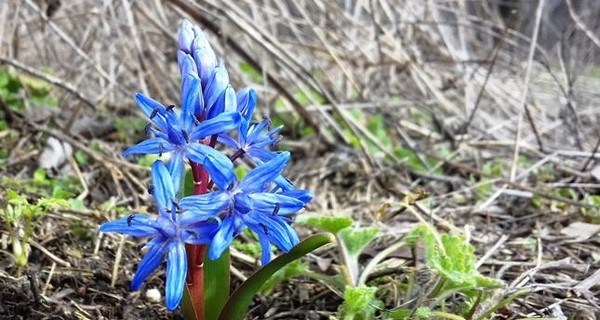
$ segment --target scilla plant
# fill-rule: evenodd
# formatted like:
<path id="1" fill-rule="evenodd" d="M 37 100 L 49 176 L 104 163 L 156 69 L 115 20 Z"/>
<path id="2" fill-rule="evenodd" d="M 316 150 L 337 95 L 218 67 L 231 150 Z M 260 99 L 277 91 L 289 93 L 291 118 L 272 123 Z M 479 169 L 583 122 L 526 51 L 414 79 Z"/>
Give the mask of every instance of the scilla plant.
<path id="1" fill-rule="evenodd" d="M 126 156 L 137 154 L 156 154 L 160 157 L 170 155 L 167 161 L 158 160 L 152 165 L 151 174 L 152 185 L 149 190 L 154 199 L 157 215 L 134 213 L 99 226 L 101 232 L 115 232 L 136 237 L 145 237 L 147 250 L 138 267 L 131 284 L 133 290 L 139 289 L 148 276 L 166 260 L 166 308 L 173 311 L 182 304 L 185 319 L 242 319 L 253 296 L 270 276 L 289 263 L 334 240 L 331 234 L 317 234 L 301 242 L 291 225 L 293 216 L 313 198 L 307 190 L 296 189 L 282 174 L 290 158 L 289 152 L 276 152 L 269 149 L 278 142 L 280 128 L 272 128 L 268 117 L 256 122 L 253 117 L 257 101 L 256 93 L 251 89 L 243 89 L 236 93 L 230 83 L 224 63 L 218 60 L 205 35 L 200 28 L 184 20 L 179 31 L 178 63 L 181 74 L 181 107 L 167 106 L 141 93 L 135 94 L 136 102 L 149 121 L 146 130 L 150 137 L 125 151 Z M 248 228 L 254 232 L 262 249 L 261 259 L 262 267 L 229 297 L 229 272 L 230 264 L 228 248 L 235 237 Z M 246 161 L 252 168 L 242 179 L 235 177 L 234 164 Z M 271 244 L 286 253 L 271 261 Z"/>

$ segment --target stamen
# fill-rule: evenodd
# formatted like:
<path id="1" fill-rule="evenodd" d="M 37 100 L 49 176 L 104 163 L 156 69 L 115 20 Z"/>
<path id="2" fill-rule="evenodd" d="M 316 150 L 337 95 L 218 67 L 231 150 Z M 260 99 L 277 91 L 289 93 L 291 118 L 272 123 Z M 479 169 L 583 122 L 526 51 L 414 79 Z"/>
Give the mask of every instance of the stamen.
<path id="1" fill-rule="evenodd" d="M 263 228 L 263 232 L 267 235 L 268 235 L 268 229 L 266 225 L 262 223 L 259 223 L 259 225 Z"/>
<path id="2" fill-rule="evenodd" d="M 156 107 L 156 109 L 155 107 L 149 117 L 151 119 L 152 119 L 157 116 L 160 110 L 160 108 Z"/>
<path id="3" fill-rule="evenodd" d="M 128 216 L 127 220 L 127 224 L 130 228 L 131 226 L 132 222 L 135 216 L 135 215 L 132 214 Z"/>
<path id="4" fill-rule="evenodd" d="M 277 215 L 281 207 L 281 204 L 280 203 L 276 203 L 275 206 L 275 207 L 272 213 L 273 216 Z"/>
<path id="5" fill-rule="evenodd" d="M 170 105 L 165 109 L 168 111 L 173 111 L 173 110 L 175 107 L 175 105 Z"/>
<path id="6" fill-rule="evenodd" d="M 194 238 L 196 238 L 197 240 L 198 236 L 198 233 L 192 230 L 186 230 L 186 232 L 194 236 Z"/>
<path id="7" fill-rule="evenodd" d="M 162 143 L 160 143 L 159 146 L 159 157 L 163 157 L 162 156 L 164 150 L 164 147 Z"/>
<path id="8" fill-rule="evenodd" d="M 177 210 L 181 210 L 181 206 L 180 208 L 179 204 L 176 199 L 172 199 L 172 201 L 171 199 L 172 203 Z"/>
<path id="9" fill-rule="evenodd" d="M 152 125 L 153 124 L 149 122 L 149 123 L 146 124 L 144 128 L 144 131 L 146 135 L 148 135 L 150 131 Z"/>
<path id="10" fill-rule="evenodd" d="M 186 130 L 183 130 L 181 131 L 184 138 L 187 144 L 188 142 L 189 144 L 189 136 Z"/>
<path id="11" fill-rule="evenodd" d="M 155 192 L 154 191 L 155 187 L 152 185 L 151 184 L 148 188 L 147 192 L 151 195 Z"/>

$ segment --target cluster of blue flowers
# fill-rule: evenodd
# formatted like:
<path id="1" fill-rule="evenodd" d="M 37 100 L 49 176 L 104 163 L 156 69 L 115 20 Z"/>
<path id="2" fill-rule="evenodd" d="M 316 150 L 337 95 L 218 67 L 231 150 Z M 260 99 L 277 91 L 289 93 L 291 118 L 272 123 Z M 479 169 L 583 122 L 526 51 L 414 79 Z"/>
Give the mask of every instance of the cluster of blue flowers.
<path id="1" fill-rule="evenodd" d="M 100 225 L 101 232 L 116 232 L 137 237 L 148 237 L 148 250 L 139 265 L 132 282 L 132 289 L 137 290 L 143 282 L 162 262 L 166 255 L 166 304 L 169 311 L 177 308 L 182 299 L 187 270 L 186 244 L 207 244 L 209 259 L 217 259 L 244 229 L 248 228 L 256 234 L 262 249 L 261 261 L 264 266 L 271 260 L 271 243 L 286 253 L 299 242 L 298 236 L 291 226 L 291 215 L 302 209 L 313 197 L 308 191 L 297 189 L 281 175 L 290 158 L 290 153 L 269 150 L 278 142 L 280 128 L 271 128 L 270 120 L 252 121 L 257 100 L 256 93 L 251 89 L 243 89 L 236 93 L 230 84 L 228 74 L 223 63 L 219 61 L 200 28 L 184 20 L 179 31 L 178 63 L 181 74 L 181 108 L 179 113 L 174 106 L 166 106 L 140 93 L 135 96 L 138 105 L 150 121 L 146 131 L 152 136 L 125 151 L 126 156 L 137 154 L 171 154 L 166 164 L 159 159 L 153 164 L 151 173 L 152 183 L 151 192 L 155 200 L 158 216 L 134 214 Z M 186 163 L 200 166 L 210 175 L 212 190 L 205 194 L 177 198 Z M 234 161 L 243 157 L 255 167 L 242 179 L 238 180 L 234 171 Z M 230 149 L 230 155 L 216 148 Z"/>

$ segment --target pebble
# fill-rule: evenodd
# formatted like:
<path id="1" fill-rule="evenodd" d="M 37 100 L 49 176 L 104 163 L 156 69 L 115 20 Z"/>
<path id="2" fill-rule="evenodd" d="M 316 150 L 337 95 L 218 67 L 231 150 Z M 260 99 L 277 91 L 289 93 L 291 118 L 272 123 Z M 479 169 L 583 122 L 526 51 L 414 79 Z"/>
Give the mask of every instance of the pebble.
<path id="1" fill-rule="evenodd" d="M 149 301 L 154 302 L 160 302 L 161 298 L 161 294 L 159 290 L 155 288 L 154 288 L 146 291 L 146 297 Z"/>

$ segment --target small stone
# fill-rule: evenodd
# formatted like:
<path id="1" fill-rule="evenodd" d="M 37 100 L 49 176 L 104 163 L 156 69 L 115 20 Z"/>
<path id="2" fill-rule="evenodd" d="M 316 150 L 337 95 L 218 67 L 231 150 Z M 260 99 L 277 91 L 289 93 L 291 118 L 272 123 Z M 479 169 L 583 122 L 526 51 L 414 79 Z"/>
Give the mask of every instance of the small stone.
<path id="1" fill-rule="evenodd" d="M 146 297 L 149 301 L 154 302 L 160 302 L 161 300 L 161 294 L 159 290 L 155 288 L 154 288 L 146 291 Z"/>

